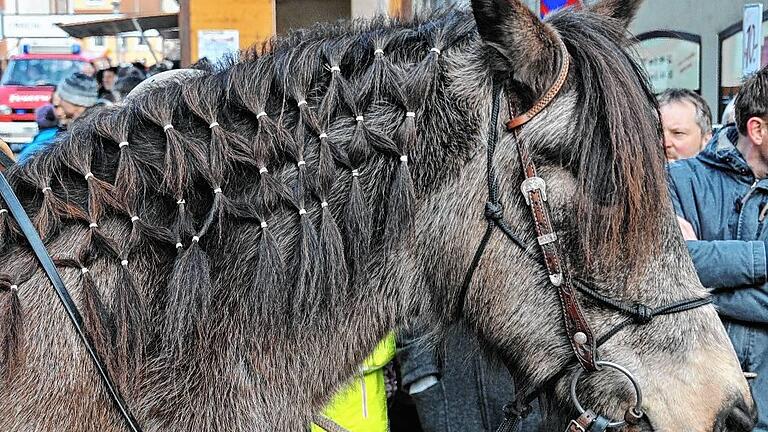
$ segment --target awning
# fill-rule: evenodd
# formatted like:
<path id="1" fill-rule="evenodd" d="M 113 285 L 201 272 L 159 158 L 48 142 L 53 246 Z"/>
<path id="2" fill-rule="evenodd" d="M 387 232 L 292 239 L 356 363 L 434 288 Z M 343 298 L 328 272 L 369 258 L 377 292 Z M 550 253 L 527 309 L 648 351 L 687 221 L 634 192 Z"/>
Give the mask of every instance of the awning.
<path id="1" fill-rule="evenodd" d="M 174 29 L 178 28 L 178 13 L 163 14 L 129 17 L 122 16 L 118 18 L 77 23 L 73 24 L 57 24 L 57 26 L 74 38 L 82 38 L 96 36 L 113 36 L 121 33 L 134 32 L 139 29 L 144 30 L 150 30 L 152 29 L 160 31 Z"/>

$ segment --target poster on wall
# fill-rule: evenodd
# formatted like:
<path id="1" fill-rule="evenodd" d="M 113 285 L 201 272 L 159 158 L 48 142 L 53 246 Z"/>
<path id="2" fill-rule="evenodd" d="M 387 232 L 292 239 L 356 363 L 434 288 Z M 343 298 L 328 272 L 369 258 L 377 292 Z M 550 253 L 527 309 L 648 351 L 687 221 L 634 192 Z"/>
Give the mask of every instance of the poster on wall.
<path id="1" fill-rule="evenodd" d="M 683 88 L 696 91 L 700 90 L 700 72 L 701 52 L 700 43 L 689 40 L 671 37 L 652 37 L 640 41 L 635 47 L 641 63 L 649 77 L 654 93 L 660 93 L 670 88 Z"/>
<path id="2" fill-rule="evenodd" d="M 206 58 L 213 63 L 218 63 L 239 50 L 239 30 L 198 30 L 198 59 Z"/>
<path id="3" fill-rule="evenodd" d="M 745 77 L 758 71 L 761 67 L 763 40 L 762 26 L 763 4 L 749 4 L 744 6 L 744 15 L 742 33 L 743 33 L 742 42 L 742 76 Z"/>

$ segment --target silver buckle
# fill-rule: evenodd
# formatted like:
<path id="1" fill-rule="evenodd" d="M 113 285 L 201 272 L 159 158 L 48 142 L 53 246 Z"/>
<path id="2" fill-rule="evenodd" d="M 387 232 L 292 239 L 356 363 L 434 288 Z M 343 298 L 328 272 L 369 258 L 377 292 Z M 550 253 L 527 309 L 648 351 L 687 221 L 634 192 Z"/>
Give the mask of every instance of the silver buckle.
<path id="1" fill-rule="evenodd" d="M 569 432 L 571 430 L 575 430 L 579 432 L 586 432 L 586 430 L 575 420 L 571 420 L 571 421 L 568 428 Z M 575 427 L 575 429 L 571 429 L 574 427 Z"/>
<path id="2" fill-rule="evenodd" d="M 538 243 L 542 246 L 543 246 L 556 242 L 558 238 L 556 233 L 550 233 L 537 237 L 537 239 Z"/>
<path id="3" fill-rule="evenodd" d="M 550 273 L 549 278 L 551 282 L 554 286 L 559 287 L 563 282 L 563 274 L 561 273 L 557 273 L 555 274 L 551 274 Z"/>
<path id="4" fill-rule="evenodd" d="M 521 191 L 525 197 L 526 203 L 530 206 L 531 204 L 530 193 L 537 190 L 540 191 L 543 201 L 547 201 L 546 183 L 545 180 L 540 177 L 529 177 L 524 180 L 521 184 Z"/>

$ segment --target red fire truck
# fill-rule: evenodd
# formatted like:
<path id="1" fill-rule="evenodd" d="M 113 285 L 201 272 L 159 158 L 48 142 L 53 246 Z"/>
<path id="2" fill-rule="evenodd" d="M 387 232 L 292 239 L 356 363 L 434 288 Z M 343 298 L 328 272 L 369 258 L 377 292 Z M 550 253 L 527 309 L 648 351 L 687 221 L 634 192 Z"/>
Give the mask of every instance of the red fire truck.
<path id="1" fill-rule="evenodd" d="M 81 54 L 79 44 L 68 47 L 44 47 L 23 45 L 21 54 L 12 56 L 0 80 L 0 137 L 10 144 L 14 151 L 19 151 L 24 144 L 31 142 L 38 131 L 34 113 L 35 109 L 44 104 L 50 102 L 55 86 L 65 77 L 75 72 L 82 72 L 91 65 L 91 60 Z"/>

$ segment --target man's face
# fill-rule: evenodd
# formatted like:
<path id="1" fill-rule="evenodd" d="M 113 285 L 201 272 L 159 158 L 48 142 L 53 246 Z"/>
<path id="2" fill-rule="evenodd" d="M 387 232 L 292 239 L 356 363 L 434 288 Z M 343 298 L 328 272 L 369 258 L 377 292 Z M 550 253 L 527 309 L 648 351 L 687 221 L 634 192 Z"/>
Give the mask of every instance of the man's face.
<path id="1" fill-rule="evenodd" d="M 87 108 L 72 104 L 64 100 L 56 93 L 51 100 L 54 107 L 54 112 L 57 118 L 59 126 L 65 129 L 69 123 L 81 115 Z"/>
<path id="2" fill-rule="evenodd" d="M 711 137 L 711 132 L 703 133 L 696 122 L 696 108 L 692 103 L 685 101 L 677 101 L 663 105 L 660 109 L 664 133 L 664 143 L 667 159 L 671 161 L 693 157 L 700 151 Z"/>
<path id="3" fill-rule="evenodd" d="M 106 70 L 103 72 L 102 79 L 102 85 L 104 89 L 108 90 L 112 90 L 114 86 L 117 77 L 115 73 L 110 70 Z"/>

